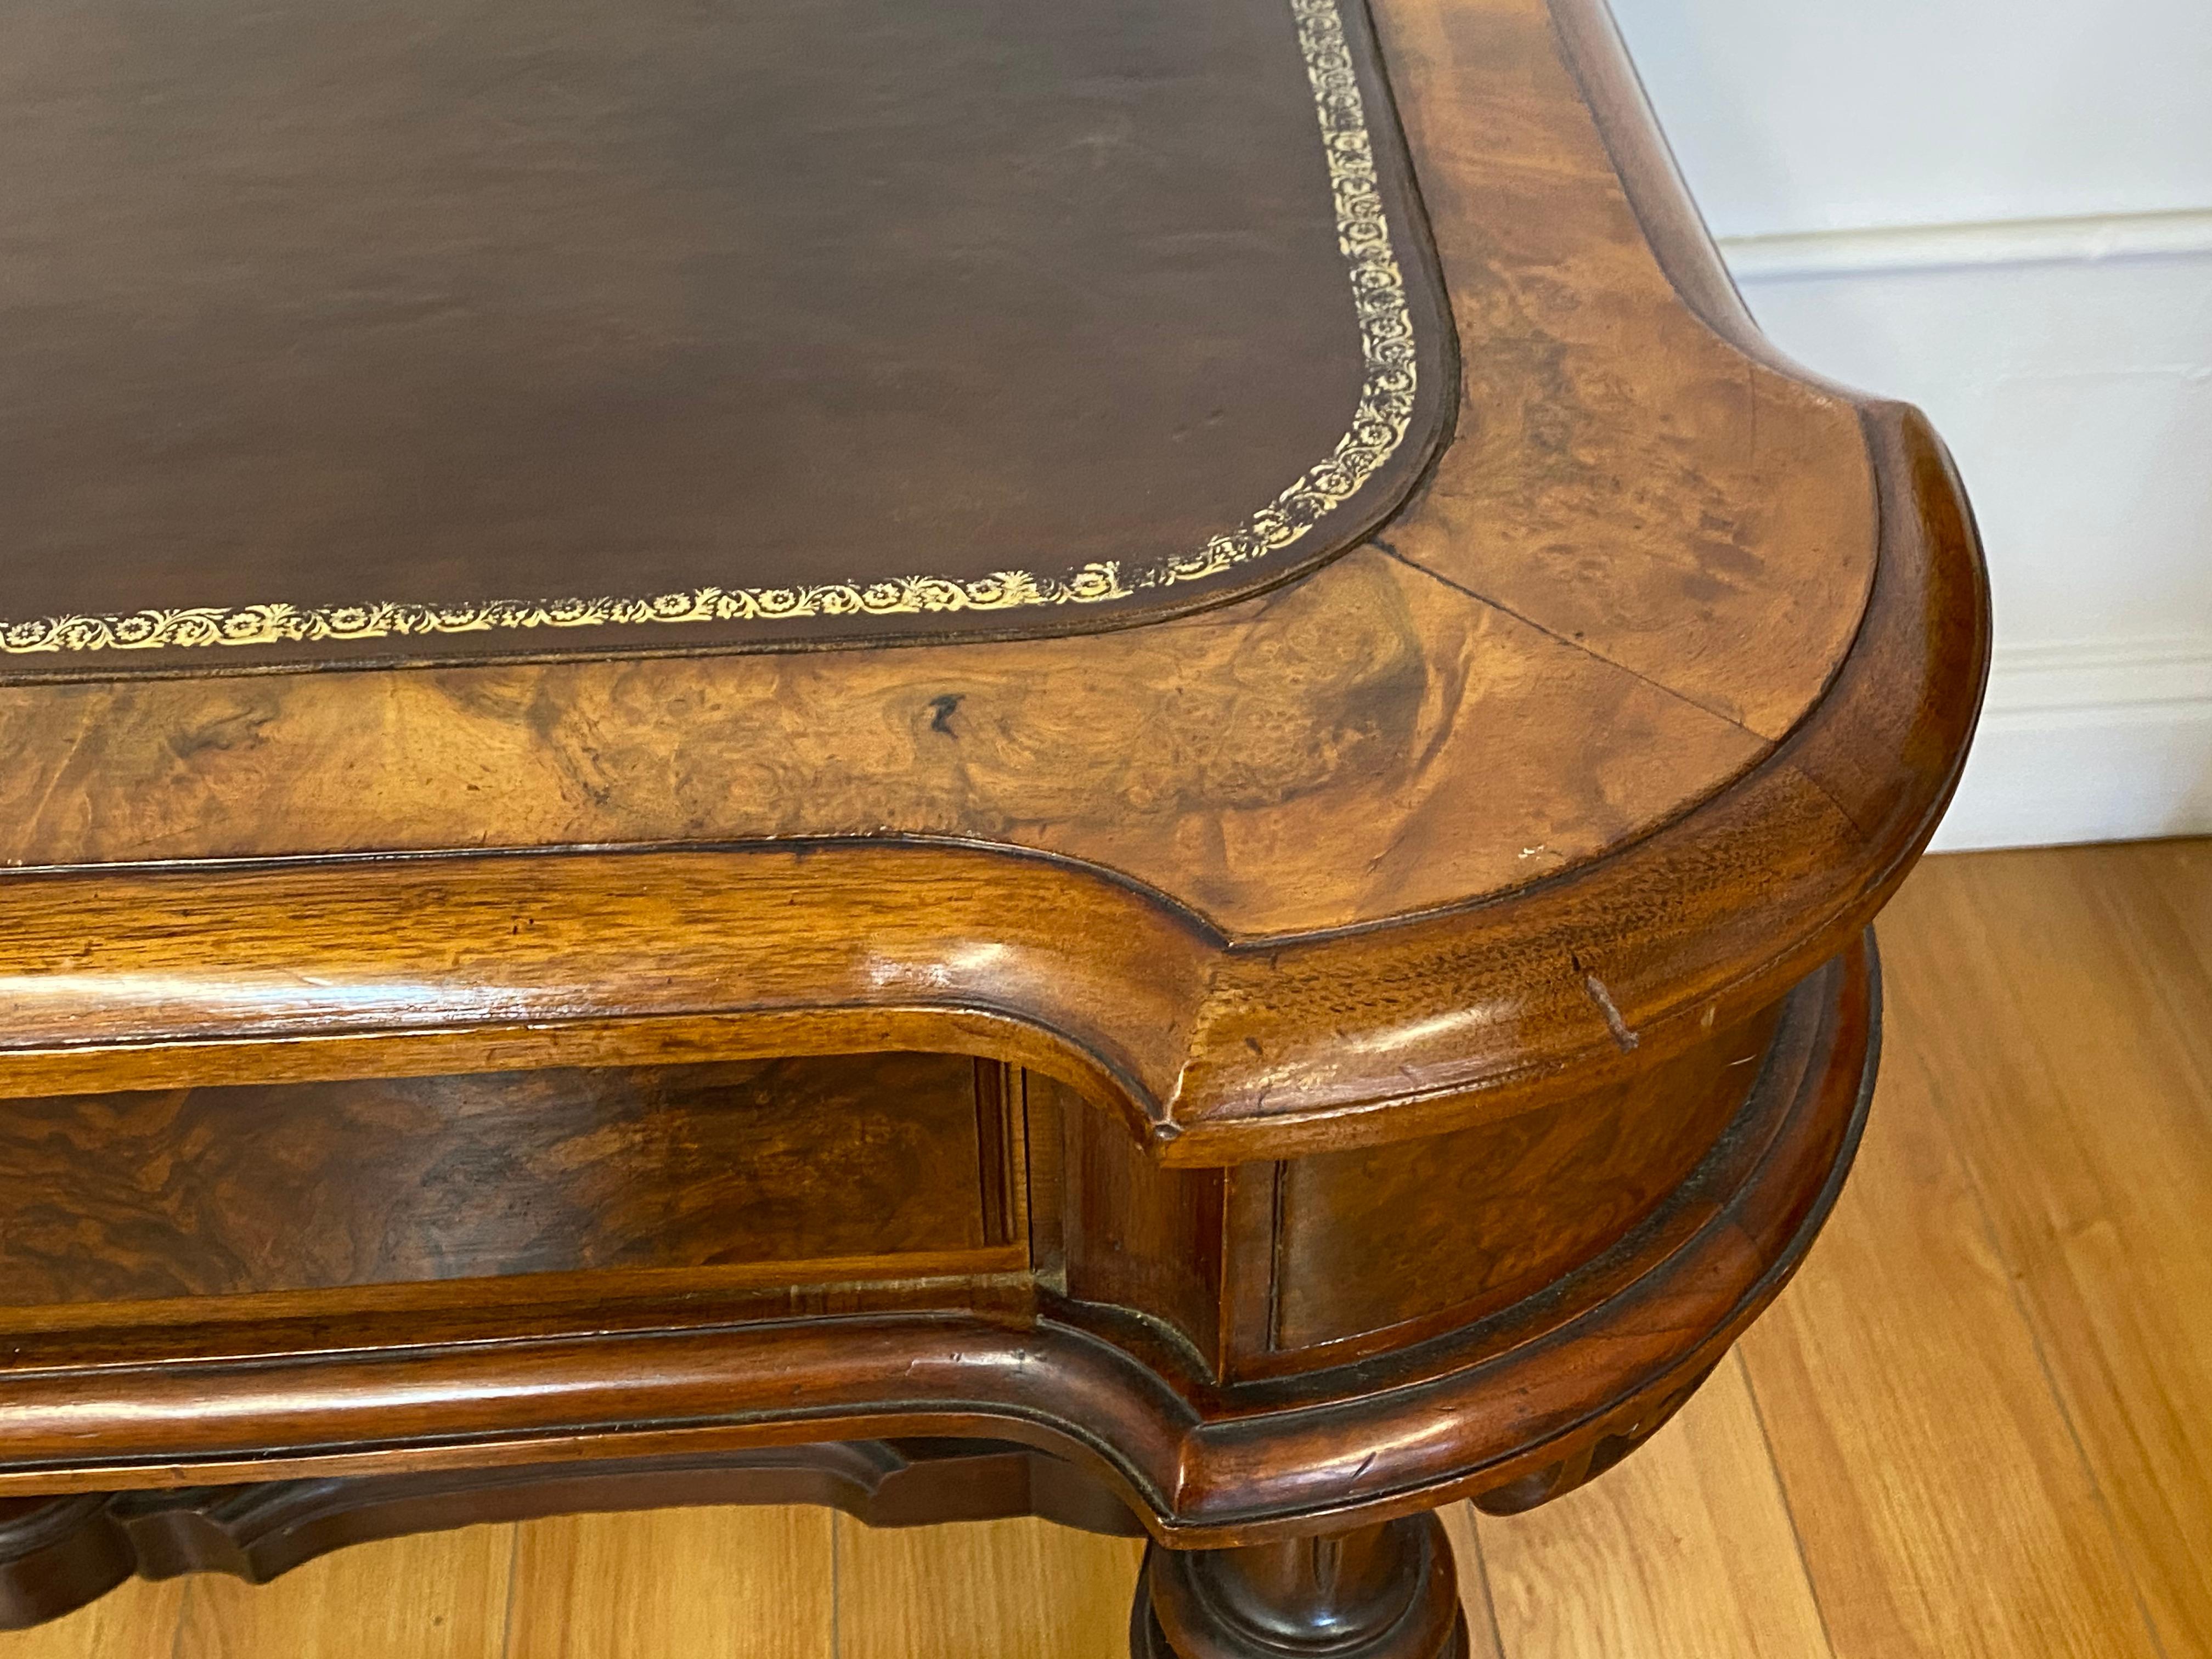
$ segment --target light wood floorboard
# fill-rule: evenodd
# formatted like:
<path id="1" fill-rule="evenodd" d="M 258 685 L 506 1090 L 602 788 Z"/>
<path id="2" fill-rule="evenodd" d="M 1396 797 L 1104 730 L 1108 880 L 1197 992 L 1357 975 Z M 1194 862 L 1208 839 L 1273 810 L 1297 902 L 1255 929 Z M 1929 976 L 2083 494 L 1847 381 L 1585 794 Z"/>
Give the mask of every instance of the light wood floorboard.
<path id="1" fill-rule="evenodd" d="M 2059 1403 L 1977 1189 L 1932 1095 L 1940 1080 L 1916 1033 L 1929 1012 L 1910 956 L 1885 972 L 1892 1022 L 1880 1090 L 1854 1178 L 1792 1289 L 1739 1344 L 1837 1659 L 2148 1659 L 2154 1650 L 2097 1489 Z"/>
<path id="2" fill-rule="evenodd" d="M 2199 929 L 2212 927 L 2212 866 L 2202 847 L 2150 846 L 2059 857 L 2012 854 L 1936 865 L 1907 892 L 1892 935 L 1893 976 L 1912 1003 L 1898 1015 L 1928 1079 L 1928 1107 L 1955 1135 L 2049 1374 L 2107 1508 L 2153 1628 L 2170 1655 L 2212 1654 L 2212 986 Z"/>
<path id="3" fill-rule="evenodd" d="M 197 1576 L 186 1583 L 175 1659 L 476 1659 L 501 1651 L 504 1639 L 514 1529 L 494 1525 L 442 1535 L 399 1540 L 323 1557 L 263 1587 L 218 1575 Z"/>
<path id="4" fill-rule="evenodd" d="M 1830 1659 L 1830 1650 L 1741 1364 L 1732 1354 L 1671 1424 L 1604 1478 L 1525 1515 L 1476 1522 L 1504 1655 L 1635 1655 L 1639 1659 Z"/>
<path id="5" fill-rule="evenodd" d="M 730 1508 L 556 1518 L 518 1526 L 504 1652 L 513 1659 L 629 1659 L 629 1656 L 714 1656 L 715 1659 L 818 1659 L 832 1651 L 836 1621 L 833 1515 L 820 1509 Z"/>
<path id="6" fill-rule="evenodd" d="M 1470 1638 L 1470 1659 L 1504 1659 L 1504 1651 L 1476 1528 L 1475 1514 L 1470 1504 L 1460 1504 L 1448 1506 L 1441 1516 L 1452 1547 L 1458 1572 L 1460 1597 Z"/>
<path id="7" fill-rule="evenodd" d="M 1924 864 L 1883 922 L 1888 1051 L 1861 1166 L 1803 1274 L 1674 1424 L 1597 1484 L 1529 1516 L 1498 1521 L 1449 1514 L 1476 1659 L 2172 1659 L 2212 1654 L 2212 842 L 1952 857 Z M 362 1547 L 255 1589 L 218 1579 L 132 1587 L 45 1629 L 0 1638 L 0 1659 L 682 1659 L 709 1652 L 771 1659 L 1120 1659 L 1138 1547 L 1024 1521 L 877 1534 L 821 1511 L 725 1510 L 545 1522 Z"/>
<path id="8" fill-rule="evenodd" d="M 0 1634 L 0 1651 L 9 1659 L 173 1659 L 186 1584 L 173 1581 L 164 1584 L 130 1582 L 87 1607 L 32 1630 Z"/>
<path id="9" fill-rule="evenodd" d="M 933 1528 L 873 1530 L 838 1516 L 838 1659 L 951 1659 L 951 1656 L 1052 1656 L 1054 1659 L 1127 1659 L 1131 1591 L 1143 1547 L 1137 1540 L 1100 1538 L 1031 1521 L 1006 1521 Z"/>

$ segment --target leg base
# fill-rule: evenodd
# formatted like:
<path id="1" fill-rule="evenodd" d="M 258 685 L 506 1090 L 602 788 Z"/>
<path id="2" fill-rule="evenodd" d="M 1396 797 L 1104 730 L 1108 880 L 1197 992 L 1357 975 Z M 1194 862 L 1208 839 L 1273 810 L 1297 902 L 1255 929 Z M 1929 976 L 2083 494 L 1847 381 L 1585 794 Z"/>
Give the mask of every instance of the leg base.
<path id="1" fill-rule="evenodd" d="M 1226 1550 L 1177 1552 L 1151 1547 L 1139 1579 L 1130 1626 L 1133 1659 L 1468 1659 L 1470 1645 L 1449 1541 L 1435 1515 L 1422 1514 L 1354 1531 Z"/>

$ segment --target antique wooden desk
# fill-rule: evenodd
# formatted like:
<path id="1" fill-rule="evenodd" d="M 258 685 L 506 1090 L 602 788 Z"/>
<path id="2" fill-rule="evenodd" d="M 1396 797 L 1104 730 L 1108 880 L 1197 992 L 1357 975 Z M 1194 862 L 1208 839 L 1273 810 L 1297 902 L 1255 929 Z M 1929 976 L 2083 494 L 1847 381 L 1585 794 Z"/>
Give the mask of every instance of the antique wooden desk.
<path id="1" fill-rule="evenodd" d="M 1601 1472 L 1674 1410 L 1800 1260 L 1844 1177 L 1872 1079 L 1876 985 L 1865 928 L 1931 832 L 1967 744 L 1987 647 L 1978 554 L 1954 477 L 1917 416 L 1807 380 L 1753 332 L 1674 179 L 1597 0 L 991 0 L 314 5 L 87 3 L 8 14 L 0 287 L 0 1625 L 49 1618 L 137 1572 L 269 1575 L 352 1540 L 570 1508 L 830 1502 L 877 1524 L 1023 1513 L 1153 1537 L 1132 1636 L 1141 1654 L 1402 1659 L 1464 1651 L 1437 1504 L 1521 1510 Z"/>

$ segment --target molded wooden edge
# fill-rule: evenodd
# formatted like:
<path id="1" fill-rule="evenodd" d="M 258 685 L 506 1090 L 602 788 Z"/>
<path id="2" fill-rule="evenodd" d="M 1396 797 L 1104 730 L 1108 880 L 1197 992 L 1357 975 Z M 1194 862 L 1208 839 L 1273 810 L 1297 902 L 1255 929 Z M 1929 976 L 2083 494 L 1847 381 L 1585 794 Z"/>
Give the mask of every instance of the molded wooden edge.
<path id="1" fill-rule="evenodd" d="M 836 1508 L 871 1527 L 890 1528 L 1031 1516 L 1109 1535 L 1142 1536 L 1142 1528 L 1120 1500 L 1066 1465 L 1029 1448 L 1003 1442 L 909 1440 L 848 1442 L 711 1453 L 687 1458 L 618 1460 L 130 1492 L 27 1503 L 19 1513 L 0 1512 L 0 1630 L 30 1627 L 89 1603 L 132 1574 L 151 1580 L 215 1571 L 260 1584 L 338 1548 L 410 1534 L 553 1516 L 698 1506 L 816 1504 Z"/>
<path id="2" fill-rule="evenodd" d="M 1986 684 L 1990 636 L 1989 596 L 1978 537 L 1947 452 L 1916 409 L 1882 403 L 1863 411 L 1880 495 L 1881 557 L 1864 624 L 1826 694 L 1783 744 L 1729 787 L 1608 858 L 1490 902 L 1346 935 L 1230 952 L 1192 1034 L 1193 1060 L 1167 1109 L 1166 1163 L 1206 1164 L 1285 1156 L 1430 1133 L 1550 1103 L 1624 1076 L 1767 1004 L 1869 926 L 1928 843 L 1957 784 Z M 1342 1012 L 1378 1000 L 1376 987 L 1423 997 L 1420 1016 L 1350 1030 Z"/>
<path id="3" fill-rule="evenodd" d="M 1547 0 L 1559 53 L 1583 96 L 1640 228 L 1661 269 L 1692 313 L 1736 350 L 1799 381 L 1862 405 L 1871 401 L 1865 394 L 1832 380 L 1784 354 L 1759 327 L 1724 262 L 1668 143 L 1607 0 Z"/>
<path id="4" fill-rule="evenodd" d="M 1881 525 L 1875 582 L 1859 635 L 1822 697 L 1773 754 L 1671 823 L 1600 860 L 1503 896 L 1321 936 L 1229 941 L 1164 896 L 1089 866 L 1003 848 L 903 841 L 584 851 L 21 874 L 0 878 L 0 1096 L 914 1048 L 970 1053 L 1037 1068 L 1114 1107 L 1164 1164 L 1224 1164 L 1409 1138 L 1528 1110 L 1607 1083 L 1771 1000 L 1865 926 L 1927 842 L 1957 781 L 1987 672 L 1988 601 L 1972 522 L 1939 440 L 1904 405 L 1862 404 Z M 1553 20 L 1645 234 L 1686 305 L 1738 349 L 1779 364 L 1737 300 L 1660 139 L 1601 0 L 1553 0 Z"/>
<path id="5" fill-rule="evenodd" d="M 1059 861 L 963 846 L 856 843 L 693 853 L 602 853 L 222 871 L 21 877 L 0 884 L 0 1000 L 13 1045 L 0 1054 L 0 1095 L 893 1048 L 952 1048 L 1038 1067 L 1115 1106 L 1167 1164 L 1229 1164 L 1425 1134 L 1531 1109 L 1607 1082 L 1771 1001 L 1871 921 L 1932 833 L 1960 769 L 1987 670 L 1988 599 L 1972 526 L 1942 447 L 1915 410 L 1888 404 L 1866 411 L 1881 499 L 1882 551 L 1865 626 L 1824 700 L 1774 753 L 1724 791 L 1607 860 L 1489 902 L 1319 939 L 1224 945 L 1155 896 Z M 804 905 L 804 930 L 777 925 Z"/>
<path id="6" fill-rule="evenodd" d="M 0 1097 L 60 1092 L 913 1049 L 958 1051 L 1031 1066 L 1124 1108 L 1140 1136 L 1157 1127 L 1158 1083 L 1177 1066 L 1189 1012 L 1201 1000 L 1214 942 L 1190 917 L 1158 897 L 1049 858 L 955 844 L 834 842 L 819 845 L 436 857 L 166 871 L 29 874 L 0 881 Z"/>
<path id="7" fill-rule="evenodd" d="M 951 1315 L 858 1316 L 833 1322 L 592 1334 L 243 1359 L 78 1365 L 15 1362 L 3 1377 L 9 1407 L 0 1421 L 0 1496 L 683 1454 L 848 1438 L 965 1435 L 1017 1440 L 1077 1462 L 1110 1483 L 1161 1538 L 1208 1547 L 1401 1514 L 1520 1480 L 1704 1368 L 1781 1286 L 1831 1205 L 1863 1116 L 1875 999 L 1867 949 L 1858 945 L 1794 994 L 1775 1048 L 1803 1055 L 1758 1091 L 1705 1171 L 1674 1200 L 1705 1218 L 1647 1261 L 1634 1240 L 1590 1266 L 1596 1298 L 1520 1312 L 1518 1326 L 1491 1322 L 1390 1358 L 1243 1389 L 1210 1389 L 1164 1376 L 1074 1325 L 1048 1319 L 1027 1326 Z M 354 1422 L 376 1425 L 374 1441 L 349 1439 Z"/>

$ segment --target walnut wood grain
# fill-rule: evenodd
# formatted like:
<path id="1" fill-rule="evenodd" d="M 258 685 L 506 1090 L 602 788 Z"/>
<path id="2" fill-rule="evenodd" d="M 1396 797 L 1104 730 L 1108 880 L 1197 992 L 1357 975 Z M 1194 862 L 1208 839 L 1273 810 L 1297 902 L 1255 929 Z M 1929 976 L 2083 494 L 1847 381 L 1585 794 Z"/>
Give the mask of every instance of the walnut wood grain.
<path id="1" fill-rule="evenodd" d="M 1188 1659 L 1298 1645 L 1405 1659 L 1456 1650 L 1430 1507 L 1462 1495 L 1505 1514 L 1568 1492 L 1630 1453 L 1679 1407 L 1795 1269 L 1836 1196 L 1866 1111 L 1879 999 L 1866 928 L 1926 842 L 1962 767 L 1988 661 L 1988 606 L 1976 534 L 1943 448 L 1917 413 L 1809 381 L 1757 338 L 1683 195 L 1595 0 L 1379 0 L 1375 16 L 1467 360 L 1454 438 L 1401 513 L 1344 556 L 1238 605 L 1118 632 L 881 648 L 14 684 L 0 690 L 0 1182 L 24 1288 L 0 1299 L 0 1491 L 8 1499 L 300 1480 L 439 1481 L 473 1492 L 615 1460 L 740 1461 L 825 1442 L 981 1436 L 1059 1458 L 1122 1502 L 1164 1550 L 1212 1553 L 1153 1569 L 1159 1642 Z"/>
<path id="2" fill-rule="evenodd" d="M 877 1528 L 1034 1515 L 1090 1531 L 1127 1536 L 1137 1530 L 1127 1509 L 1070 1467 L 1017 1444 L 912 1440 L 816 1444 L 698 1457 L 374 1479 L 311 1480 L 27 1502 L 0 1511 L 0 1629 L 26 1628 L 85 1605 L 133 1574 L 152 1580 L 213 1571 L 262 1584 L 337 1548 L 416 1533 L 556 1515 L 690 1505 L 829 1504 Z M 1352 1531 L 1225 1551 L 1149 1554 L 1136 1588 L 1131 1645 L 1136 1656 L 1270 1654 L 1291 1638 L 1320 1659 L 1463 1659 L 1468 1643 L 1455 1592 L 1451 1550 L 1435 1517 L 1423 1514 Z"/>
<path id="3" fill-rule="evenodd" d="M 0 1089 L 17 1092 L 708 1057 L 894 1047 L 962 1047 L 1048 1070 L 1115 1104 L 1170 1162 L 1225 1163 L 1435 1132 L 1598 1087 L 1763 1006 L 1862 927 L 1911 865 L 1955 781 L 1986 663 L 1987 615 L 1978 555 L 1948 461 L 1916 416 L 1875 410 L 1868 419 L 1884 484 L 1885 556 L 1869 618 L 1823 702 L 1778 750 L 1722 793 L 1603 860 L 1498 902 L 1432 911 L 1382 926 L 1268 945 L 1229 943 L 1161 900 L 1063 865 L 953 847 L 829 842 L 818 848 L 580 854 L 539 860 L 435 859 L 358 867 L 29 875 L 0 885 L 7 1048 Z"/>
<path id="4" fill-rule="evenodd" d="M 0 1101 L 0 1306 L 125 1301 L 616 1268 L 659 1269 L 969 1250 L 1006 1243 L 1020 1152 L 1000 1134 L 987 1161 L 979 1143 L 976 1064 L 957 1056 L 895 1054 L 591 1073 L 572 1070 Z"/>
<path id="5" fill-rule="evenodd" d="M 1364 1348 L 1415 1338 L 1405 1325 L 1469 1324 L 1559 1279 L 1623 1237 L 1671 1194 L 1705 1157 L 1757 1082 L 1778 1008 L 1638 1079 L 1579 1101 L 1439 1136 L 1294 1160 L 1280 1165 L 1273 1346 L 1310 1350 L 1302 1364 L 1342 1363 L 1354 1339 Z"/>
<path id="6" fill-rule="evenodd" d="M 0 1492 L 63 1492 L 652 1455 L 890 1434 L 988 1434 L 1054 1449 L 1109 1481 L 1158 1536 L 1212 1547 L 1372 1521 L 1540 1475 L 1554 1492 L 1578 1480 L 1606 1436 L 1625 1434 L 1703 1373 L 1786 1279 L 1832 1201 L 1863 1115 L 1874 994 L 1867 956 L 1856 950 L 1791 994 L 1759 1085 L 1707 1157 L 1659 1209 L 1617 1246 L 1511 1312 L 1402 1352 L 1300 1376 L 1222 1387 L 1085 1328 L 1085 1306 L 1043 1296 L 1027 1316 L 1016 1298 L 985 1317 L 963 1281 L 906 1291 L 910 1312 L 870 1312 L 865 1296 L 840 1318 L 702 1323 L 698 1300 L 675 1292 L 618 1322 L 582 1286 L 572 1304 L 519 1297 L 496 1318 L 426 1316 L 409 1304 L 449 1287 L 413 1287 L 380 1313 L 301 1297 L 292 1319 L 222 1317 L 222 1304 L 82 1310 L 66 1320 L 15 1319 L 0 1365 Z"/>
<path id="7" fill-rule="evenodd" d="M 1646 236 L 1606 147 L 1614 88 L 1577 87 L 1574 53 L 1535 28 L 1524 0 L 1456 0 L 1451 4 L 1383 4 L 1376 11 L 1468 351 L 1459 446 L 1420 505 L 1383 532 L 1398 555 L 1532 628 L 1769 744 L 1782 738 L 1810 707 L 1859 626 L 1879 553 L 1874 481 L 1850 398 L 1761 361 L 1767 350 L 1715 333 Z M 1595 8 L 1560 8 L 1571 38 L 1576 17 Z"/>
<path id="8" fill-rule="evenodd" d="M 196 678 L 166 687 L 30 688 L 0 699 L 9 741 L 45 737 L 8 814 L 21 863 L 882 833 L 947 834 L 1047 848 L 1187 896 L 1230 933 L 1269 934 L 1346 923 L 1509 886 L 1605 850 L 1727 779 L 1765 744 L 1669 687 L 1673 661 L 1627 672 L 1583 643 L 1403 570 L 1377 547 L 1268 599 L 1176 624 L 1078 641 L 785 658 L 561 665 L 514 672 Z M 1598 595 L 1656 562 L 1652 595 L 1698 678 L 1773 705 L 1757 729 L 1771 740 L 1818 694 L 1862 610 L 1875 553 L 1865 464 L 1847 402 L 1796 387 L 1770 386 L 1760 436 L 1833 454 L 1845 487 L 1816 468 L 1758 473 L 1757 489 L 1859 529 L 1856 546 L 1708 520 L 1741 511 L 1741 356 L 1707 335 L 1633 236 L 1589 113 L 1559 68 L 1542 8 L 1527 0 L 1466 16 L 1486 26 L 1448 83 L 1424 75 L 1418 24 L 1442 13 L 1403 1 L 1380 18 L 1401 103 L 1434 112 L 1414 150 L 1425 189 L 1475 165 L 1525 170 L 1534 148 L 1559 190 L 1543 204 L 1555 246 L 1456 249 L 1445 271 L 1486 385 L 1470 390 L 1458 444 L 1395 531 L 1456 535 L 1470 514 L 1506 562 L 1556 562 L 1564 538 L 1589 530 L 1527 512 L 1528 468 L 1498 464 L 1518 429 L 1498 422 L 1496 393 L 1543 410 L 1552 425 L 1514 453 L 1578 454 L 1583 471 L 1548 486 L 1637 505 L 1579 547 L 1573 586 Z M 1577 251 L 1604 256 L 1589 280 L 1618 310 L 1613 337 L 1589 343 L 1484 324 Z M 1671 453 L 1650 451 L 1644 392 L 1620 369 L 1686 356 L 1712 368 L 1668 403 L 1682 428 Z M 1584 778 L 1553 777 L 1522 739 L 1539 729 L 1572 730 L 1601 745 Z M 1344 866 L 1336 842 L 1376 830 L 1382 812 L 1407 854 L 1374 870 Z M 1723 588 L 1672 543 L 1686 526 L 1696 546 L 1740 540 Z M 1440 837 L 1435 820 L 1479 787 L 1483 831 Z M 1534 135 L 1504 130 L 1497 117 L 1516 95 L 1546 118 Z M 1501 57 L 1539 85 L 1486 85 L 1481 64 Z M 99 741 L 97 769 L 68 764 L 78 730 Z M 1158 737 L 1136 755 L 1119 735 L 1139 725 Z M 1565 359 L 1587 396 L 1559 397 Z"/>
<path id="9" fill-rule="evenodd" d="M 1039 1066 L 1117 1106 L 1164 1159 L 1224 1164 L 1436 1132 L 1585 1091 L 1759 1007 L 1850 941 L 1924 840 L 1957 773 L 1987 651 L 1978 560 L 1954 478 L 1917 417 L 1785 374 L 1727 301 L 1599 22 L 1566 0 L 1557 28 L 1538 0 L 1388 0 L 1376 18 L 1469 359 L 1457 435 L 1425 488 L 1370 545 L 1246 604 L 1120 634 L 890 650 L 18 686 L 0 690 L 0 857 L 27 872 L 0 884 L 0 1091 L 33 1093 L 900 1048 L 959 1049 Z"/>
<path id="10" fill-rule="evenodd" d="M 1246 1166 L 1235 1170 L 1160 1170 L 1118 1127 L 1049 1079 L 1038 1079 L 1031 1087 L 1044 1095 L 1061 1135 L 1065 1172 L 1063 1237 L 1067 1240 L 1064 1281 L 1069 1297 L 1107 1309 L 1135 1309 L 1173 1330 L 1190 1346 L 1207 1370 L 1218 1376 L 1224 1368 L 1227 1321 L 1222 1306 L 1224 1276 L 1231 1265 L 1224 1231 L 1232 1183 L 1272 1176 L 1272 1165 Z"/>

